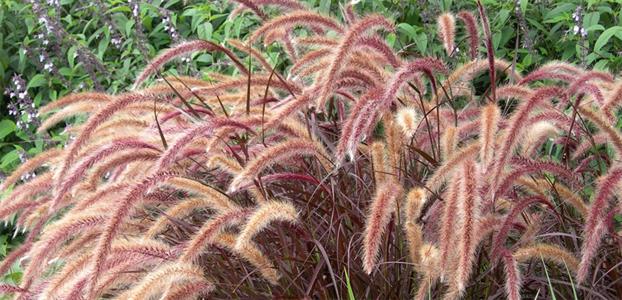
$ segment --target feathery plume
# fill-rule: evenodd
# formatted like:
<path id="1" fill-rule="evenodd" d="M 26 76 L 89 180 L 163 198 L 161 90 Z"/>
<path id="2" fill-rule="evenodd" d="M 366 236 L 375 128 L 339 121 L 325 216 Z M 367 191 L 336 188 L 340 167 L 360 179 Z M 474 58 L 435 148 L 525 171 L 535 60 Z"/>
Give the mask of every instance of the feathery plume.
<path id="1" fill-rule="evenodd" d="M 248 0 L 232 0 L 239 3 L 246 7 L 248 9 L 249 9 L 263 20 L 265 20 L 268 18 L 264 13 L 258 6 L 255 2 L 256 1 Z"/>
<path id="2" fill-rule="evenodd" d="M 495 191 L 495 195 L 500 197 L 505 195 L 505 194 L 517 179 L 526 174 L 540 172 L 550 172 L 566 180 L 570 185 L 579 186 L 580 184 L 574 173 L 563 165 L 557 163 L 538 160 L 536 161 L 527 159 L 515 158 L 512 161 L 512 166 L 514 166 L 514 170 L 510 172 L 500 180 L 498 187 Z"/>
<path id="3" fill-rule="evenodd" d="M 270 261 L 259 249 L 254 242 L 250 241 L 250 240 L 242 245 L 242 249 L 237 247 L 237 243 L 238 239 L 233 234 L 223 233 L 216 240 L 217 245 L 230 249 L 256 267 L 264 278 L 273 285 L 276 285 L 280 276 L 278 270 L 274 267 Z"/>
<path id="4" fill-rule="evenodd" d="M 116 97 L 116 99 L 88 119 L 87 123 L 83 125 L 79 135 L 76 138 L 70 145 L 68 149 L 65 149 L 66 155 L 60 169 L 57 181 L 59 183 L 63 180 L 70 167 L 75 161 L 77 155 L 82 146 L 90 139 L 96 128 L 109 119 L 116 113 L 132 104 L 142 102 L 151 101 L 155 100 L 148 95 L 142 94 L 128 93 Z"/>
<path id="5" fill-rule="evenodd" d="M 487 61 L 479 59 L 475 59 L 462 65 L 455 70 L 449 76 L 444 82 L 442 87 L 436 90 L 435 94 L 439 101 L 444 100 L 446 96 L 443 90 L 443 86 L 446 89 L 460 89 L 467 83 L 473 80 L 477 76 L 489 69 Z M 494 59 L 494 66 L 498 71 L 503 72 L 515 82 L 522 80 L 522 76 L 511 69 L 511 63 L 501 59 Z M 526 91 L 530 89 L 523 86 L 522 90 Z M 510 85 L 514 91 L 518 89 L 514 86 Z M 497 94 L 501 94 L 499 90 Z"/>
<path id="6" fill-rule="evenodd" d="M 122 183 L 118 183 L 120 184 L 116 184 L 108 186 L 106 188 L 99 191 L 95 191 L 87 196 L 78 203 L 77 203 L 73 209 L 73 211 L 81 211 L 86 209 L 94 205 L 98 202 L 102 202 L 110 199 L 110 197 L 118 193 L 122 193 L 130 185 Z"/>
<path id="7" fill-rule="evenodd" d="M 491 214 L 487 214 L 480 217 L 477 223 L 476 234 L 477 232 L 476 244 L 478 244 L 491 233 L 498 230 L 502 226 L 504 221 L 502 217 L 495 215 Z"/>
<path id="8" fill-rule="evenodd" d="M 529 113 L 546 100 L 563 94 L 560 88 L 554 87 L 545 87 L 538 90 L 532 94 L 526 102 L 521 103 L 511 120 L 505 136 L 501 142 L 497 158 L 492 169 L 492 174 L 495 188 L 499 180 L 501 173 L 508 160 L 511 155 L 519 137 L 522 133 L 524 129 L 523 126 L 528 117 Z"/>
<path id="9" fill-rule="evenodd" d="M 386 147 L 385 143 L 377 141 L 377 142 L 372 143 L 371 148 L 370 146 L 371 152 L 372 163 L 374 170 L 374 175 L 376 186 L 380 186 L 385 181 L 389 171 L 386 167 L 386 156 L 385 147 Z"/>
<path id="10" fill-rule="evenodd" d="M 239 208 L 239 206 L 223 193 L 215 188 L 204 184 L 198 181 L 192 179 L 180 177 L 174 177 L 165 181 L 163 184 L 195 194 L 197 198 L 199 198 L 210 208 L 220 212 L 226 211 Z"/>
<path id="11" fill-rule="evenodd" d="M 296 39 L 297 44 L 307 46 L 336 46 L 339 42 L 335 39 L 330 37 L 320 36 L 304 36 L 306 37 L 301 37 Z"/>
<path id="12" fill-rule="evenodd" d="M 231 175 L 234 175 L 242 171 L 242 167 L 240 165 L 235 159 L 229 158 L 223 155 L 214 155 L 209 158 L 207 164 L 208 167 L 214 167 L 218 168 Z"/>
<path id="13" fill-rule="evenodd" d="M 399 90 L 403 85 L 414 77 L 418 73 L 424 73 L 433 85 L 433 89 L 436 90 L 435 81 L 433 74 L 436 72 L 444 74 L 447 74 L 447 69 L 442 61 L 433 58 L 429 58 L 420 58 L 404 64 L 398 69 L 387 83 L 380 103 L 380 107 L 386 107 L 393 101 Z"/>
<path id="14" fill-rule="evenodd" d="M 398 68 L 402 63 L 399 58 L 384 40 L 376 36 L 363 36 L 358 39 L 357 45 L 359 45 L 362 47 L 368 48 L 379 54 L 381 58 L 382 58 L 394 68 Z"/>
<path id="15" fill-rule="evenodd" d="M 471 59 L 476 59 L 478 55 L 479 38 L 478 34 L 476 17 L 472 13 L 468 11 L 462 11 L 458 13 L 458 17 L 462 20 L 465 26 L 469 36 L 469 51 Z"/>
<path id="16" fill-rule="evenodd" d="M 37 206 L 39 203 L 32 201 L 23 200 L 0 208 L 0 219 L 4 219 L 11 215 L 12 214 L 19 212 L 20 210 L 24 210 L 34 206 Z"/>
<path id="17" fill-rule="evenodd" d="M 165 300 L 192 299 L 193 299 L 199 295 L 205 295 L 210 293 L 215 287 L 207 281 L 204 280 L 200 281 L 193 281 L 177 284 L 171 287 L 163 297 L 162 299 Z"/>
<path id="18" fill-rule="evenodd" d="M 577 279 L 579 283 L 584 283 L 587 278 L 592 260 L 600 245 L 602 237 L 605 232 L 605 226 L 609 204 L 608 201 L 616 192 L 622 178 L 622 166 L 616 165 L 610 169 L 604 177 L 599 181 L 594 200 L 591 205 L 588 216 L 586 220 L 583 236 L 583 241 L 581 255 L 581 259 L 577 273 Z"/>
<path id="19" fill-rule="evenodd" d="M 517 215 L 521 213 L 526 208 L 530 205 L 539 202 L 545 204 L 551 208 L 553 207 L 546 199 L 538 195 L 527 197 L 516 203 L 506 215 L 503 223 L 493 240 L 492 251 L 492 257 L 498 257 L 501 253 L 508 234 Z"/>
<path id="20" fill-rule="evenodd" d="M 473 265 L 474 254 L 476 246 L 475 241 L 477 221 L 479 217 L 479 197 L 478 188 L 476 180 L 478 171 L 476 165 L 471 161 L 465 161 L 462 170 L 462 176 L 458 207 L 462 219 L 458 245 L 459 250 L 456 279 L 455 280 L 456 288 L 460 293 L 464 292 L 466 284 L 470 276 Z"/>
<path id="21" fill-rule="evenodd" d="M 182 153 L 182 151 L 190 142 L 199 137 L 211 134 L 216 128 L 228 127 L 237 128 L 253 132 L 250 128 L 243 123 L 229 118 L 213 118 L 208 121 L 201 123 L 190 128 L 183 132 L 180 138 L 177 139 L 161 156 L 159 160 L 156 164 L 158 170 L 164 170 L 174 162 L 177 156 Z"/>
<path id="22" fill-rule="evenodd" d="M 419 255 L 420 259 L 421 257 L 419 265 L 423 273 L 435 279 L 438 277 L 440 271 L 438 267 L 439 257 L 439 251 L 437 247 L 431 244 L 426 243 L 421 246 Z"/>
<path id="23" fill-rule="evenodd" d="M 171 207 L 157 219 L 145 234 L 147 238 L 155 238 L 161 231 L 165 230 L 169 220 L 175 218 L 182 219 L 193 212 L 193 211 L 198 209 L 202 209 L 206 207 L 210 207 L 212 203 L 207 199 L 200 197 L 196 198 L 192 197 L 194 198 L 184 199 L 179 203 Z"/>
<path id="24" fill-rule="evenodd" d="M 13 249 L 7 256 L 5 256 L 0 264 L 0 274 L 4 275 L 13 265 L 17 261 L 25 255 L 29 251 L 32 246 L 33 242 L 32 241 L 28 241 L 20 245 L 17 249 Z"/>
<path id="25" fill-rule="evenodd" d="M 376 268 L 387 237 L 388 260 L 395 260 L 404 241 L 419 280 L 417 298 L 435 297 L 444 291 L 435 287 L 439 278 L 448 285 L 445 299 L 478 294 L 472 279 L 475 256 L 479 251 L 486 264 L 504 263 L 504 272 L 485 273 L 481 276 L 501 276 L 508 299 L 520 299 L 521 277 L 529 278 L 541 269 L 519 269 L 519 263 L 539 256 L 568 266 L 584 285 L 591 271 L 604 276 L 597 284 L 607 283 L 612 275 L 593 262 L 619 208 L 617 193 L 622 170 L 617 161 L 622 150 L 622 136 L 612 122 L 622 99 L 622 88 L 609 73 L 586 70 L 566 63 L 552 62 L 523 77 L 506 61 L 494 58 L 490 25 L 481 2 L 477 0 L 488 54 L 485 60 L 478 59 L 478 20 L 469 11 L 456 14 L 464 23 L 471 60 L 449 72 L 443 62 L 434 58 L 404 59 L 385 40 L 383 33 L 394 30 L 392 22 L 380 16 L 358 17 L 350 4 L 345 6 L 343 20 L 315 13 L 293 0 L 242 0 L 231 16 L 249 9 L 262 18 L 260 27 L 244 41 L 232 40 L 227 43 L 235 53 L 209 41 L 184 42 L 158 55 L 139 75 L 133 88 L 139 88 L 171 59 L 196 51 L 222 52 L 232 61 L 233 75 L 208 74 L 213 83 L 189 77 L 165 77 L 144 89 L 113 96 L 97 93 L 70 94 L 40 110 L 48 116 L 39 131 L 45 131 L 67 117 L 85 113 L 89 119 L 66 130 L 73 138 L 64 149 L 53 149 L 27 161 L 0 186 L 5 192 L 0 217 L 11 220 L 18 231 L 30 231 L 26 241 L 0 263 L 1 274 L 17 263 L 24 271 L 21 286 L 0 285 L 0 292 L 14 293 L 21 299 L 132 298 L 192 299 L 215 289 L 202 275 L 208 261 L 232 269 L 249 270 L 231 260 L 242 260 L 254 269 L 236 287 L 237 276 L 214 275 L 221 284 L 250 297 L 259 295 L 250 287 L 258 281 L 251 274 L 260 274 L 265 284 L 279 284 L 280 273 L 271 260 L 274 250 L 295 239 L 277 229 L 278 237 L 260 238 L 255 236 L 275 221 L 293 223 L 296 233 L 308 233 L 300 226 L 302 216 L 310 218 L 311 230 L 334 226 L 324 202 L 345 203 L 360 215 L 343 215 L 343 205 L 336 206 L 347 224 L 336 232 L 362 231 L 362 271 L 371 275 Z M 574 253 L 547 237 L 548 244 L 534 244 L 541 231 L 558 228 L 555 217 L 567 219 L 562 226 L 573 231 L 585 220 L 581 253 Z M 284 75 L 267 73 L 274 69 L 261 51 L 252 47 L 262 38 L 265 45 L 276 41 L 289 56 Z M 456 49 L 454 16 L 448 13 L 438 18 L 438 34 L 450 56 Z M 375 182 L 375 191 L 363 223 L 354 194 L 368 181 Z M 288 277 L 314 264 L 297 253 L 286 253 L 287 262 L 278 264 Z M 558 150 L 562 144 L 571 155 L 567 165 L 542 159 L 544 143 Z M 479 104 L 481 77 L 490 77 L 490 103 Z M 323 266 L 334 266 L 334 249 L 325 248 Z M 336 170 L 328 155 L 339 165 L 345 157 L 364 157 Z M 354 293 L 361 290 L 362 276 L 352 276 Z M 424 113 L 432 122 L 427 130 L 418 130 Z M 214 247 L 225 257 L 201 258 Z M 395 212 L 402 233 L 393 231 L 392 216 Z M 519 84 L 496 86 L 501 76 Z M 38 177 L 20 182 L 21 174 L 34 172 Z M 592 179 L 604 169 L 610 169 L 596 185 Z M 350 252 L 354 250 L 329 241 L 326 245 Z M 585 102 L 572 113 L 573 97 Z M 290 250 L 305 250 L 305 237 Z M 249 78 L 251 64 L 262 71 Z M 585 199 L 596 186 L 592 205 Z M 438 147 L 433 159 L 423 152 Z M 558 214 L 562 202 L 573 207 Z M 239 60 L 239 52 L 249 59 L 249 66 Z M 607 298 L 612 289 L 599 289 Z M 404 198 L 402 189 L 414 186 Z M 312 284 L 313 289 L 333 286 Z"/>
<path id="26" fill-rule="evenodd" d="M 317 61 L 322 61 L 334 51 L 331 49 L 322 48 L 316 50 L 310 51 L 303 56 L 297 60 L 295 64 L 293 64 L 289 71 L 293 75 L 299 74 L 302 70 L 307 69 L 314 65 L 317 65 Z"/>
<path id="27" fill-rule="evenodd" d="M 571 190 L 562 184 L 555 184 L 552 189 L 557 192 L 562 200 L 566 202 L 570 205 L 575 208 L 584 219 L 587 218 L 589 209 L 581 197 L 575 192 Z"/>
<path id="28" fill-rule="evenodd" d="M 248 39 L 248 43 L 252 44 L 261 36 L 265 34 L 269 31 L 273 31 L 278 29 L 293 28 L 299 25 L 303 25 L 308 27 L 315 26 L 322 28 L 330 29 L 339 33 L 343 32 L 342 26 L 330 18 L 322 16 L 318 14 L 306 11 L 299 11 L 291 13 L 278 17 L 274 18 L 265 23 L 251 34 Z"/>
<path id="29" fill-rule="evenodd" d="M 400 162 L 402 149 L 405 142 L 402 138 L 399 127 L 394 120 L 387 115 L 384 122 L 385 128 L 385 137 L 387 145 L 387 154 L 388 160 L 390 167 L 389 169 L 394 178 L 400 178 Z"/>
<path id="30" fill-rule="evenodd" d="M 8 294 L 19 293 L 21 294 L 28 293 L 28 291 L 24 289 L 17 286 L 12 285 L 8 284 L 0 284 L 0 294 Z"/>
<path id="31" fill-rule="evenodd" d="M 566 265 L 570 271 L 575 272 L 577 271 L 579 264 L 579 260 L 575 256 L 564 249 L 556 245 L 539 243 L 537 244 L 517 249 L 513 254 L 515 261 L 522 262 L 534 258 L 538 259 L 545 258 L 561 265 Z"/>
<path id="32" fill-rule="evenodd" d="M 497 132 L 500 113 L 499 109 L 496 103 L 488 103 L 482 110 L 482 122 L 480 138 L 481 140 L 480 161 L 481 159 L 482 166 L 489 166 L 493 160 L 495 145 L 495 136 Z"/>
<path id="33" fill-rule="evenodd" d="M 458 128 L 454 126 L 448 126 L 442 136 L 441 143 L 441 160 L 445 160 L 449 158 L 454 152 L 457 147 L 458 140 L 457 134 Z"/>
<path id="34" fill-rule="evenodd" d="M 62 155 L 63 151 L 58 148 L 51 148 L 29 159 L 22 164 L 5 179 L 0 185 L 0 191 L 4 191 L 18 181 L 24 174 L 33 172 L 36 169 L 44 165 L 53 165 Z"/>
<path id="35" fill-rule="evenodd" d="M 522 154 L 528 157 L 532 155 L 543 143 L 543 139 L 544 140 L 557 135 L 558 131 L 558 128 L 550 122 L 546 121 L 541 121 L 533 124 L 527 132 L 522 143 Z"/>
<path id="36" fill-rule="evenodd" d="M 370 110 L 365 111 L 364 109 L 372 102 L 380 97 L 381 90 L 377 89 L 372 89 L 361 96 L 357 103 L 350 112 L 347 119 L 342 126 L 340 138 L 335 153 L 335 161 L 338 166 L 347 154 L 352 158 L 354 158 L 354 152 L 356 149 L 356 142 L 357 144 L 364 130 L 360 124 L 360 118 L 364 117 L 367 118 L 375 117 Z"/>
<path id="37" fill-rule="evenodd" d="M 150 259 L 155 259 L 160 261 L 172 259 L 171 250 L 168 246 L 160 242 L 152 240 L 138 239 L 140 240 L 132 239 L 128 241 L 115 242 L 112 247 L 111 252 L 111 259 L 108 259 L 104 268 L 110 271 L 110 267 L 119 264 L 124 264 L 118 269 L 124 270 L 127 263 L 134 264 L 139 261 L 144 262 Z M 66 263 L 61 270 L 53 275 L 40 293 L 41 297 L 46 298 L 52 298 L 56 295 L 62 292 L 64 286 L 71 284 L 72 279 L 81 276 L 86 280 L 88 275 L 87 265 L 92 255 L 88 253 L 79 253 Z M 85 244 L 81 242 L 77 246 Z M 63 258 L 64 255 L 57 256 Z M 85 272 L 80 272 L 80 270 L 85 270 Z M 81 287 L 78 292 L 81 292 Z"/>
<path id="38" fill-rule="evenodd" d="M 401 195 L 401 186 L 389 181 L 383 184 L 377 188 L 376 193 L 372 201 L 366 222 L 363 245 L 363 269 L 367 274 L 371 274 L 375 266 L 379 251 L 382 236 L 396 207 L 397 198 Z"/>
<path id="39" fill-rule="evenodd" d="M 450 270 L 448 265 L 448 261 L 452 261 L 457 252 L 451 247 L 456 244 L 458 236 L 456 231 L 458 227 L 455 217 L 459 216 L 458 209 L 458 199 L 461 192 L 460 189 L 462 185 L 460 177 L 454 174 L 449 181 L 448 185 L 448 189 L 444 197 L 445 201 L 441 218 L 441 224 L 439 241 L 440 247 L 440 255 L 439 264 L 442 272 L 441 276 L 444 277 L 449 274 Z M 478 232 L 481 230 L 476 230 L 474 231 Z"/>
<path id="40" fill-rule="evenodd" d="M 426 195 L 424 190 L 419 188 L 414 188 L 409 191 L 405 200 L 404 219 L 404 229 L 408 243 L 409 252 L 411 256 L 411 259 L 414 264 L 418 264 L 420 260 L 420 249 L 423 244 L 423 236 L 421 225 L 417 224 L 417 220 L 420 216 L 423 205 L 426 201 Z"/>
<path id="41" fill-rule="evenodd" d="M 99 212 L 93 213 L 88 211 L 87 213 L 71 215 L 45 229 L 43 233 L 43 238 L 35 243 L 29 253 L 31 259 L 24 273 L 22 280 L 22 286 L 28 290 L 33 279 L 41 275 L 40 273 L 46 264 L 44 263 L 49 255 L 55 252 L 55 249 L 62 243 L 74 235 L 81 232 L 102 224 L 103 224 L 107 217 Z"/>
<path id="42" fill-rule="evenodd" d="M 127 153 L 122 152 L 111 155 L 110 160 L 100 164 L 95 165 L 93 170 L 86 177 L 81 184 L 84 188 L 84 190 L 91 191 L 95 191 L 102 178 L 105 177 L 106 173 L 115 170 L 115 169 L 124 167 L 131 163 L 144 162 L 151 162 L 156 161 L 159 157 L 157 151 L 149 150 L 138 151 Z M 107 182 L 111 184 L 111 181 Z"/>
<path id="43" fill-rule="evenodd" d="M 550 68 L 541 67 L 541 68 L 534 71 L 530 73 L 517 83 L 519 85 L 526 85 L 529 83 L 540 80 L 552 79 L 561 81 L 566 82 L 572 82 L 576 75 L 574 74 L 562 73 L 557 70 Z"/>
<path id="44" fill-rule="evenodd" d="M 258 204 L 259 206 L 249 217 L 236 240 L 234 248 L 238 251 L 240 251 L 244 249 L 248 243 L 250 243 L 253 237 L 262 231 L 273 221 L 286 221 L 292 223 L 298 223 L 298 213 L 295 207 L 290 203 L 273 200 Z"/>
<path id="45" fill-rule="evenodd" d="M 242 209 L 236 209 L 224 213 L 205 223 L 190 240 L 180 258 L 181 261 L 189 262 L 194 260 L 201 254 L 201 250 L 207 245 L 212 244 L 227 226 L 232 226 L 240 224 L 250 213 L 250 210 Z"/>
<path id="46" fill-rule="evenodd" d="M 395 119 L 397 124 L 400 126 L 405 137 L 409 139 L 414 135 L 417 129 L 422 118 L 419 114 L 414 108 L 410 107 L 402 107 L 397 111 Z"/>
<path id="47" fill-rule="evenodd" d="M 91 103 L 95 102 L 104 104 L 111 101 L 112 97 L 106 94 L 94 92 L 82 92 L 80 93 L 75 93 L 64 96 L 59 99 L 49 102 L 45 105 L 39 108 L 39 112 L 41 115 L 45 115 L 53 110 L 71 105 L 71 104 L 83 102 Z"/>
<path id="48" fill-rule="evenodd" d="M 151 150 L 160 150 L 151 144 L 132 139 L 120 139 L 122 140 L 117 140 L 99 149 L 94 153 L 82 160 L 80 164 L 70 171 L 69 177 L 68 175 L 58 189 L 54 198 L 52 201 L 52 207 L 55 208 L 63 199 L 73 186 L 75 186 L 84 176 L 87 170 L 95 163 L 120 151 L 129 150 L 133 151 L 146 149 Z"/>
<path id="49" fill-rule="evenodd" d="M 66 106 L 62 109 L 54 113 L 42 122 L 37 129 L 37 133 L 42 134 L 51 128 L 64 120 L 76 115 L 85 114 L 90 111 L 98 109 L 98 103 L 82 102 L 78 103 Z"/>
<path id="50" fill-rule="evenodd" d="M 452 56 L 454 52 L 455 47 L 454 43 L 455 37 L 455 19 L 452 13 L 444 13 L 437 18 L 437 25 L 438 33 L 439 37 L 443 43 L 443 45 L 448 56 Z"/>
<path id="51" fill-rule="evenodd" d="M 480 145 L 478 142 L 474 142 L 459 149 L 449 158 L 444 161 L 442 165 L 437 168 L 434 172 L 433 175 L 428 178 L 426 182 L 426 186 L 431 190 L 434 191 L 438 190 L 445 181 L 465 162 L 469 160 L 474 160 L 477 154 L 480 149 Z"/>
<path id="52" fill-rule="evenodd" d="M 390 80 L 383 91 L 376 89 L 371 90 L 359 100 L 361 103 L 356 105 L 343 127 L 341 136 L 336 153 L 336 159 L 339 164 L 347 152 L 352 158 L 357 144 L 362 136 L 369 131 L 371 126 L 375 123 L 379 113 L 388 107 L 395 98 L 396 94 L 403 84 L 412 78 L 419 72 L 425 73 L 435 87 L 433 74 L 435 71 L 445 73 L 446 71 L 445 67 L 440 61 L 430 58 L 421 58 L 404 65 L 398 70 Z"/>
<path id="53" fill-rule="evenodd" d="M 622 136 L 617 129 L 612 126 L 610 121 L 606 120 L 593 110 L 584 106 L 579 106 L 577 109 L 580 114 L 589 120 L 593 122 L 606 135 L 613 146 L 613 153 L 617 159 L 622 156 Z"/>
<path id="54" fill-rule="evenodd" d="M 56 175 L 49 171 L 37 175 L 32 179 L 19 185 L 15 186 L 13 190 L 2 200 L 3 206 L 7 206 L 19 202 L 37 200 L 35 196 L 38 194 L 50 189 L 53 186 L 51 181 L 52 181 L 54 175 Z M 0 214 L 0 219 L 4 218 L 3 214 Z M 0 211 L 3 211 L 2 208 L 0 208 Z"/>
<path id="55" fill-rule="evenodd" d="M 261 53 L 257 50 L 244 44 L 243 42 L 235 39 L 230 39 L 226 41 L 238 50 L 248 55 L 251 55 L 253 59 L 259 62 L 262 67 L 265 71 L 270 72 L 273 68 L 271 65 Z"/>
<path id="56" fill-rule="evenodd" d="M 222 52 L 229 57 L 243 74 L 247 74 L 249 72 L 246 68 L 235 55 L 228 49 L 209 41 L 201 40 L 194 41 L 190 41 L 182 43 L 165 51 L 153 59 L 143 71 L 138 76 L 134 82 L 132 89 L 133 90 L 140 86 L 144 80 L 154 73 L 163 65 L 174 58 L 190 53 L 198 51 L 205 51 Z"/>
<path id="57" fill-rule="evenodd" d="M 33 227 L 24 243 L 16 249 L 12 250 L 7 256 L 5 256 L 0 264 L 0 274 L 5 274 L 12 266 L 18 259 L 23 258 L 24 254 L 28 253 L 32 247 L 35 239 L 39 234 L 46 220 L 45 218 L 40 218 L 37 222 Z"/>
<path id="58" fill-rule="evenodd" d="M 605 113 L 605 116 L 609 118 L 610 120 L 614 120 L 614 116 L 613 111 L 616 107 L 616 106 L 620 106 L 620 102 L 622 102 L 622 82 L 618 82 L 615 87 L 609 94 L 609 95 L 602 106 L 601 107 L 601 111 Z"/>
<path id="59" fill-rule="evenodd" d="M 568 87 L 567 94 L 568 96 L 577 95 L 584 95 L 588 96 L 591 95 L 598 105 L 601 106 L 604 104 L 604 97 L 599 87 L 591 83 L 583 81 L 576 85 L 572 85 Z M 562 100 L 558 105 L 560 107 L 564 107 L 567 103 L 568 97 Z"/>
<path id="60" fill-rule="evenodd" d="M 148 299 L 164 291 L 161 289 L 172 283 L 181 283 L 189 281 L 197 281 L 207 283 L 203 276 L 203 272 L 197 267 L 191 264 L 176 262 L 171 264 L 165 265 L 148 274 L 145 278 L 130 290 L 123 295 L 126 295 L 128 300 L 141 299 Z"/>
<path id="61" fill-rule="evenodd" d="M 529 245 L 533 244 L 537 234 L 541 231 L 542 227 L 543 215 L 542 213 L 534 213 L 532 214 L 526 213 L 525 223 L 526 223 L 525 229 L 519 240 L 515 244 L 516 247 L 520 246 Z"/>
<path id="62" fill-rule="evenodd" d="M 421 270 L 424 275 L 422 279 L 416 295 L 415 296 L 415 300 L 424 300 L 430 298 L 427 297 L 428 293 L 432 288 L 438 277 L 438 258 L 439 260 L 438 249 L 434 245 L 430 244 L 424 244 L 420 249 L 419 256 L 422 258 L 419 265 Z"/>
<path id="63" fill-rule="evenodd" d="M 330 165 L 322 155 L 323 150 L 319 149 L 317 144 L 303 139 L 292 139 L 273 146 L 266 149 L 246 165 L 242 172 L 241 172 L 235 177 L 234 177 L 229 186 L 228 193 L 233 193 L 237 191 L 244 185 L 260 174 L 262 170 L 277 162 L 290 158 L 305 155 L 313 155 L 319 159 L 323 166 L 327 167 Z"/>
<path id="64" fill-rule="evenodd" d="M 100 237 L 92 259 L 92 263 L 89 284 L 89 290 L 88 295 L 93 295 L 106 258 L 110 252 L 112 241 L 124 220 L 130 213 L 134 205 L 142 199 L 142 195 L 150 188 L 167 179 L 176 176 L 171 172 L 162 172 L 148 177 L 140 183 L 135 185 L 128 191 L 118 203 L 105 226 L 104 230 Z"/>
<path id="65" fill-rule="evenodd" d="M 384 17 L 379 15 L 371 15 L 359 20 L 349 28 L 336 50 L 330 66 L 326 74 L 316 103 L 319 109 L 323 110 L 325 102 L 332 90 L 333 85 L 346 60 L 357 40 L 361 35 L 370 30 L 374 30 L 376 28 L 381 28 L 390 31 L 394 31 L 393 24 Z"/>
<path id="66" fill-rule="evenodd" d="M 505 287 L 506 295 L 509 300 L 521 300 L 520 293 L 521 281 L 520 271 L 518 267 L 517 260 L 516 256 L 513 257 L 509 250 L 504 250 L 503 257 L 504 267 L 504 271 L 506 275 L 506 280 Z"/>

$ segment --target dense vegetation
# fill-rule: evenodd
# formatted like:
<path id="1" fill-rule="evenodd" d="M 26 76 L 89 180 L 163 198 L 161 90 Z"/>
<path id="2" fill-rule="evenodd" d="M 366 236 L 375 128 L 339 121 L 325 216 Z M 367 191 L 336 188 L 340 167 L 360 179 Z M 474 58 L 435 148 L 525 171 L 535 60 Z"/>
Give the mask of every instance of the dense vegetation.
<path id="1" fill-rule="evenodd" d="M 402 298 L 407 297 L 543 297 L 612 299 L 621 295 L 619 183 L 622 173 L 618 158 L 622 149 L 618 112 L 622 96 L 622 85 L 615 75 L 620 70 L 620 6 L 602 1 L 551 3 L 544 1 L 483 1 L 484 6 L 452 1 L 409 3 L 398 1 L 364 1 L 360 3 L 305 2 L 256 0 L 231 3 L 64 1 L 3 2 L 0 63 L 6 115 L 0 122 L 0 137 L 4 140 L 0 170 L 12 174 L 1 184 L 4 195 L 0 218 L 6 221 L 1 272 L 6 275 L 0 291 L 23 298 L 166 297 L 209 295 L 216 297 Z"/>

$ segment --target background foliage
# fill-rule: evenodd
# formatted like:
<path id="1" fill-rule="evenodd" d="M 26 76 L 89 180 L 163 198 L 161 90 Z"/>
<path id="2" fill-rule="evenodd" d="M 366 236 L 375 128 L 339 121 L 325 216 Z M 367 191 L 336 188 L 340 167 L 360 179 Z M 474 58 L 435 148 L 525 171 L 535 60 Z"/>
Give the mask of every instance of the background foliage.
<path id="1" fill-rule="evenodd" d="M 0 90 L 15 89 L 15 75 L 23 78 L 28 99 L 32 100 L 35 108 L 71 92 L 93 89 L 116 93 L 126 90 L 145 63 L 163 49 L 182 40 L 199 38 L 219 42 L 232 38 L 244 37 L 253 25 L 255 18 L 229 17 L 231 6 L 227 1 L 173 1 L 66 0 L 30 1 L 0 0 Z M 547 61 L 558 59 L 597 69 L 606 69 L 617 74 L 622 68 L 622 1 L 546 1 L 542 0 L 500 1 L 482 1 L 489 11 L 496 56 L 514 61 L 518 70 L 531 70 Z M 438 0 L 434 1 L 392 0 L 379 1 L 363 0 L 355 6 L 357 10 L 379 12 L 396 20 L 398 32 L 387 37 L 390 44 L 406 55 L 446 57 L 441 43 L 431 41 L 437 38 L 435 17 L 444 11 L 475 10 L 474 1 Z M 10 114 L 10 103 L 16 104 L 19 112 L 28 111 L 16 102 L 20 94 L 13 95 L 4 93 L 0 107 L 0 172 L 8 173 L 22 161 L 53 144 L 64 143 L 68 137 L 64 135 L 60 126 L 43 135 L 35 133 L 37 118 L 24 113 Z M 235 72 L 233 67 L 221 63 L 221 59 L 208 53 L 199 53 L 170 65 L 166 72 L 196 75 L 206 77 L 213 71 Z M 0 258 L 20 241 L 21 237 L 10 223 L 0 229 Z M 326 14 L 333 14 L 342 7 L 337 1 L 323 0 L 310 0 L 307 4 Z M 20 278 L 20 271 L 16 270 L 4 279 L 12 283 Z M 466 49 L 464 35 L 459 35 L 457 42 L 459 49 Z M 274 64 L 278 61 L 277 51 L 267 53 Z M 448 58 L 449 64 L 459 64 L 458 58 Z"/>

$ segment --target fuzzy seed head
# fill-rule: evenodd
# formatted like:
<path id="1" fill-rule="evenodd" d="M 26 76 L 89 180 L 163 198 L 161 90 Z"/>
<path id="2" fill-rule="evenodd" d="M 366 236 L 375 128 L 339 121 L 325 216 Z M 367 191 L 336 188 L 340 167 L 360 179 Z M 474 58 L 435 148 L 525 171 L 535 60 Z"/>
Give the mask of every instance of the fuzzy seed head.
<path id="1" fill-rule="evenodd" d="M 439 36 L 443 43 L 443 45 L 446 51 L 447 55 L 451 56 L 454 52 L 455 28 L 455 20 L 454 16 L 450 13 L 444 13 L 438 17 L 437 22 L 438 32 Z"/>
<path id="2" fill-rule="evenodd" d="M 396 117 L 396 122 L 400 127 L 405 137 L 408 139 L 414 135 L 419 125 L 421 118 L 417 111 L 413 108 L 409 107 L 403 107 L 397 112 Z"/>

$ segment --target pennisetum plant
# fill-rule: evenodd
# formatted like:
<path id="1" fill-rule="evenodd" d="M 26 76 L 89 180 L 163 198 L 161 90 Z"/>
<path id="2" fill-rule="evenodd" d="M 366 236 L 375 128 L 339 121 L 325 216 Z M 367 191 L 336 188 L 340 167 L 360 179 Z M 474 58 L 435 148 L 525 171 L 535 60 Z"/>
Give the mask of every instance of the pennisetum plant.
<path id="1" fill-rule="evenodd" d="M 491 32 L 483 5 L 476 12 L 443 13 L 438 19 L 438 35 L 449 59 L 406 56 L 386 43 L 385 35 L 395 31 L 391 21 L 380 15 L 359 16 L 351 3 L 342 7 L 343 15 L 325 16 L 293 0 L 238 0 L 233 15 L 257 18 L 258 25 L 245 40 L 232 40 L 222 44 L 201 40 L 183 42 L 155 57 L 140 73 L 131 89 L 121 94 L 83 93 L 69 95 L 42 108 L 42 132 L 70 116 L 87 113 L 88 119 L 70 130 L 77 138 L 67 146 L 52 148 L 22 164 L 0 187 L 5 191 L 0 216 L 4 221 L 17 214 L 17 225 L 28 232 L 27 240 L 0 263 L 1 274 L 18 263 L 25 271 L 20 282 L 0 284 L 0 292 L 21 299 L 152 299 L 181 299 L 202 297 L 340 299 L 349 294 L 362 298 L 463 298 L 512 299 L 543 297 L 611 299 L 622 294 L 619 222 L 622 136 L 613 122 L 618 115 L 622 82 L 611 74 L 593 71 L 555 61 L 523 75 L 502 58 L 494 57 Z M 212 81 L 161 74 L 162 65 L 197 51 L 220 52 L 237 67 L 234 74 L 211 74 Z M 263 54 L 267 46 L 278 44 L 286 57 L 276 65 Z M 488 78 L 488 87 L 473 83 L 480 77 Z M 21 176 L 36 171 L 37 178 Z"/>

